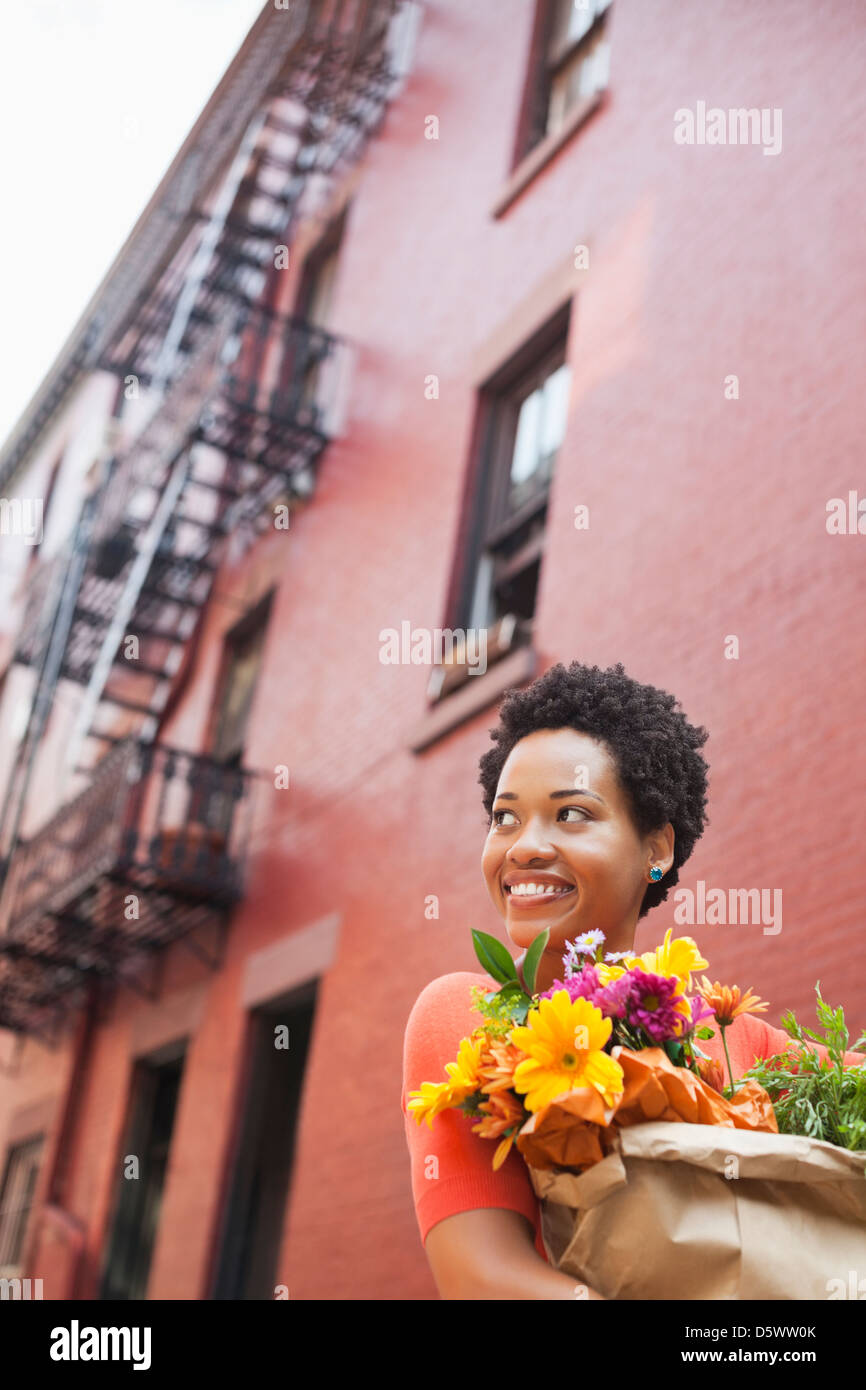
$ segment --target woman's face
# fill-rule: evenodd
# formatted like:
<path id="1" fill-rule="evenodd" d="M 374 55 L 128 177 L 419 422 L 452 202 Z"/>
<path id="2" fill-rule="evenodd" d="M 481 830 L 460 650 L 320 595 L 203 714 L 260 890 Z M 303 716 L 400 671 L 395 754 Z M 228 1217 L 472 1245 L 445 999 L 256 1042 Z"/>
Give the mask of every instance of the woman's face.
<path id="1" fill-rule="evenodd" d="M 631 950 L 641 903 L 649 881 L 649 868 L 658 863 L 665 872 L 673 862 L 674 827 L 641 838 L 633 825 L 610 753 L 602 743 L 571 728 L 540 730 L 520 740 L 508 755 L 498 782 L 491 824 L 482 855 L 482 870 L 489 893 L 515 945 L 525 950 L 545 927 L 551 929 L 544 976 L 560 961 L 566 942 L 593 928 L 605 933 L 605 951 Z M 544 884 L 559 881 L 566 890 L 561 897 L 510 896 L 506 886 L 512 875 L 524 883 Z"/>

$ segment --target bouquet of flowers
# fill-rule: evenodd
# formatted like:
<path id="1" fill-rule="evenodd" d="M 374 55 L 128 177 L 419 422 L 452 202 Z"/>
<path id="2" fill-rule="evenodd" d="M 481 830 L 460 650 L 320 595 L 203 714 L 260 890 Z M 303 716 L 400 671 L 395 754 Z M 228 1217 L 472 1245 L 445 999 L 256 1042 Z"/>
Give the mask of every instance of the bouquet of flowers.
<path id="1" fill-rule="evenodd" d="M 562 979 L 541 994 L 530 993 L 549 932 L 537 936 L 524 961 L 525 990 L 506 947 L 486 933 L 473 931 L 475 951 L 486 972 L 500 984 L 498 991 L 473 990 L 473 1004 L 483 1021 L 461 1044 L 444 1082 L 425 1082 L 406 1101 L 418 1124 L 454 1107 L 474 1119 L 473 1132 L 498 1142 L 491 1164 L 497 1170 L 514 1145 L 523 1158 L 542 1208 L 542 1235 L 552 1264 L 614 1298 L 826 1298 L 833 1279 L 847 1279 L 854 1260 L 866 1276 L 866 1154 L 853 1146 L 866 1140 L 866 1067 L 845 1072 L 842 1063 L 847 1035 L 840 1011 L 822 1016 L 835 1047 L 825 1068 L 790 1014 L 784 1021 L 798 1055 L 768 1059 L 735 1082 L 724 1032 L 741 1013 L 761 1013 L 769 1006 L 750 992 L 695 977 L 708 964 L 690 936 L 672 940 L 669 928 L 660 947 L 642 954 L 604 952 L 604 934 L 592 930 L 567 945 Z M 699 1045 L 713 1034 L 712 1022 L 719 1028 L 728 1074 Z M 827 1096 L 843 1105 L 844 1123 L 826 1137 Z"/>

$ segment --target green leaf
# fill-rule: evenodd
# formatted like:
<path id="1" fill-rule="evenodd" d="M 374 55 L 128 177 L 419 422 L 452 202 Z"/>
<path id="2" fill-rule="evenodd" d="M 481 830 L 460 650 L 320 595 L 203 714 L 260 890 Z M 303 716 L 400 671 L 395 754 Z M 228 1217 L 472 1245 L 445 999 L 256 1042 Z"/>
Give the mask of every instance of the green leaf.
<path id="1" fill-rule="evenodd" d="M 533 995 L 535 991 L 535 981 L 538 965 L 542 954 L 548 943 L 550 935 L 550 931 L 548 927 L 535 938 L 526 954 L 523 967 L 523 976 L 528 992 Z"/>
<path id="2" fill-rule="evenodd" d="M 696 1030 L 695 1037 L 705 1040 L 715 1036 L 714 1030 L 708 1026 L 705 1025 Z"/>
<path id="3" fill-rule="evenodd" d="M 486 972 L 502 984 L 517 979 L 516 968 L 510 954 L 502 943 L 487 933 L 472 929 L 472 937 L 476 956 Z"/>
<path id="4" fill-rule="evenodd" d="M 501 999 L 509 999 L 513 997 L 529 999 L 530 998 L 517 979 L 513 978 L 505 982 L 497 992 L 497 997 Z"/>

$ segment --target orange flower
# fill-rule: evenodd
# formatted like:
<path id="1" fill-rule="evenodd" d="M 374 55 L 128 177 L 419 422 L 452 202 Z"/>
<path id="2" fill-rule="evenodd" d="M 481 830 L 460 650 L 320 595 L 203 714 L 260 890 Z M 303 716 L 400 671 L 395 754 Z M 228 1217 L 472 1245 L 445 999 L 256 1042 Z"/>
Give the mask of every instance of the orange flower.
<path id="1" fill-rule="evenodd" d="M 698 991 L 708 1007 L 712 1009 L 720 1027 L 727 1027 L 739 1014 L 763 1012 L 768 1008 L 768 1003 L 761 1001 L 759 997 L 752 994 L 750 986 L 742 998 L 738 986 L 727 987 L 717 982 L 711 984 L 706 976 L 702 976 Z"/>
<path id="2" fill-rule="evenodd" d="M 719 1094 L 723 1094 L 724 1084 L 724 1072 L 719 1062 L 712 1058 L 698 1058 L 697 1065 L 699 1075 L 703 1081 Z"/>
<path id="3" fill-rule="evenodd" d="M 490 1039 L 482 1054 L 478 1074 L 482 1083 L 481 1088 L 485 1093 L 490 1095 L 512 1089 L 515 1068 L 525 1055 L 514 1045 L 501 1039 Z"/>
<path id="4" fill-rule="evenodd" d="M 523 1124 L 525 1117 L 524 1109 L 519 1100 L 508 1090 L 491 1095 L 487 1101 L 481 1103 L 479 1108 L 486 1112 L 483 1119 L 471 1129 L 483 1139 L 492 1139 L 500 1136 L 509 1128 L 512 1132 L 503 1138 L 494 1155 L 492 1167 L 495 1172 L 506 1159 L 518 1130 Z"/>

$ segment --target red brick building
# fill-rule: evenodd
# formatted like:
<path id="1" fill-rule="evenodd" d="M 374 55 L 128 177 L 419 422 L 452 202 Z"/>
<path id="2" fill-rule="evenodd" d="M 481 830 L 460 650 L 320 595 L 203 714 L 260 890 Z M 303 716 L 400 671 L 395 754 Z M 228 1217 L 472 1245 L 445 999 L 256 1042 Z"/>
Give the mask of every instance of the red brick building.
<path id="1" fill-rule="evenodd" d="M 859 1031 L 866 1023 L 866 939 L 862 930 L 864 479 L 861 350 L 864 25 L 854 5 L 836 4 L 831 25 L 816 26 L 814 6 L 529 0 L 344 3 L 264 10 L 0 456 L 3 509 L 2 894 L 0 916 L 0 1273 L 43 1279 L 45 1298 L 428 1298 L 436 1295 L 415 1227 L 399 1098 L 403 1028 L 416 994 L 435 975 L 473 966 L 469 926 L 502 932 L 479 873 L 486 828 L 476 773 L 502 691 L 561 661 L 613 663 L 678 695 L 689 718 L 710 728 L 710 824 L 680 887 L 751 908 L 738 922 L 692 924 L 714 976 L 752 986 L 782 1010 L 812 1011 L 814 980 Z M 671 899 L 641 924 L 640 950 L 677 920 Z"/>

